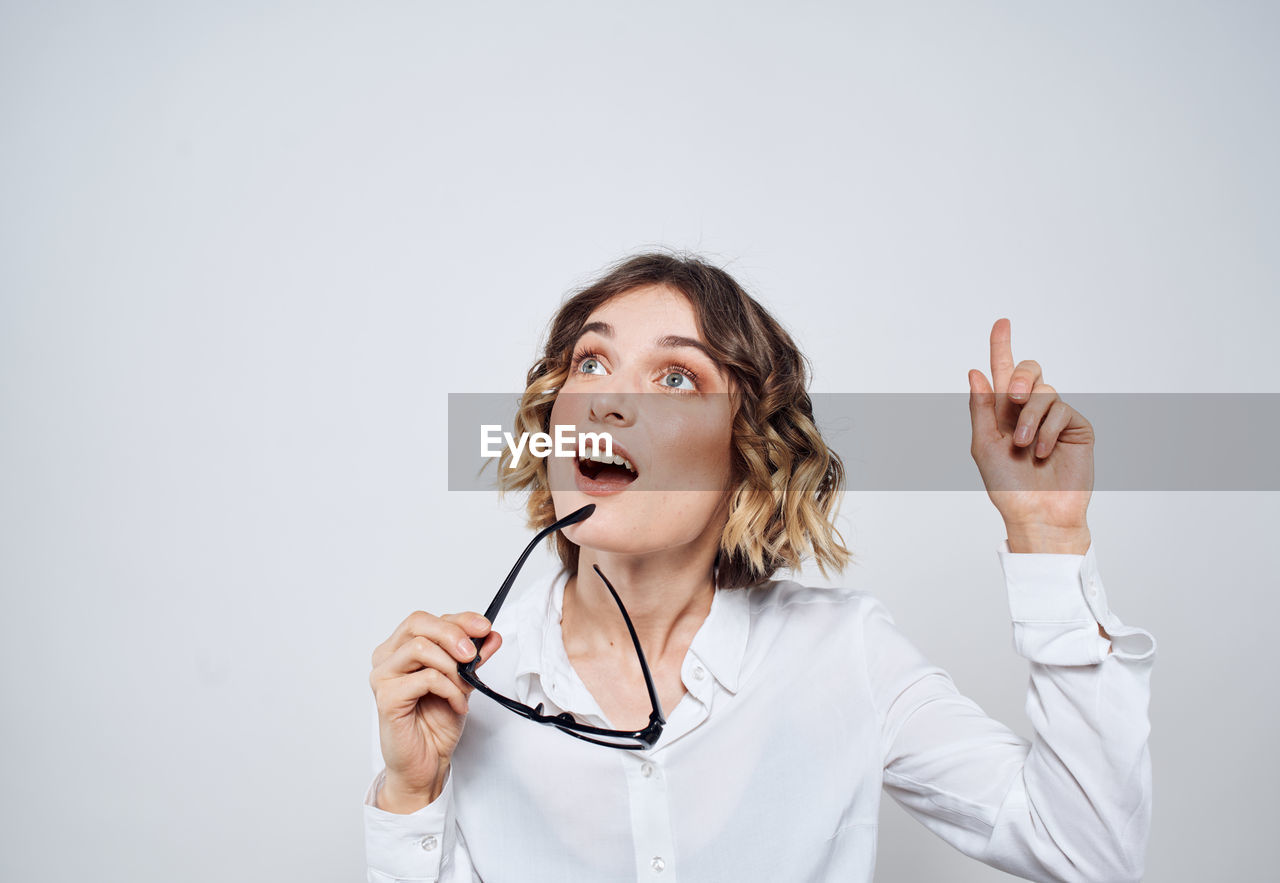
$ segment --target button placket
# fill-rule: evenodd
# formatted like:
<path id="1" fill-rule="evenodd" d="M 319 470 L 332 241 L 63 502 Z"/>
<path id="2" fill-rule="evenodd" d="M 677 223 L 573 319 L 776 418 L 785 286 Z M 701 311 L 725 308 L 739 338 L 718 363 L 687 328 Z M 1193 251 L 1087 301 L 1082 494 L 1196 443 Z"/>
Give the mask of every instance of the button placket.
<path id="1" fill-rule="evenodd" d="M 665 880 L 676 880 L 679 876 L 673 862 L 674 842 L 671 825 L 669 796 L 666 786 L 663 763 L 648 756 L 620 758 L 626 765 L 631 808 L 632 836 L 636 873 L 639 879 L 653 878 L 659 875 Z"/>

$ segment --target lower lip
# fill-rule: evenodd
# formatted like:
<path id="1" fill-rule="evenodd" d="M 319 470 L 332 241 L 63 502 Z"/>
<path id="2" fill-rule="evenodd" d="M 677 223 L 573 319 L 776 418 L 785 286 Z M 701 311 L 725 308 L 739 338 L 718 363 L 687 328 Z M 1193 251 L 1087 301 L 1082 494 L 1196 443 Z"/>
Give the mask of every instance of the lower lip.
<path id="1" fill-rule="evenodd" d="M 604 481 L 589 478 L 580 471 L 578 464 L 574 461 L 573 468 L 576 486 L 579 491 L 590 496 L 605 496 L 617 494 L 628 489 L 637 481 L 639 477 L 626 481 L 615 479 Z"/>

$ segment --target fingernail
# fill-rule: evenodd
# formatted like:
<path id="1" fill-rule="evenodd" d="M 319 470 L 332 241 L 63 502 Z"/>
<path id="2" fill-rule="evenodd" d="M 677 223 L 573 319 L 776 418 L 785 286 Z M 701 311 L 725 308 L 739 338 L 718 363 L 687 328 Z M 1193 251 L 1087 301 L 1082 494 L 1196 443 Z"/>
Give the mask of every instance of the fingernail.
<path id="1" fill-rule="evenodd" d="M 473 626 L 477 629 L 486 629 L 490 627 L 490 623 L 485 617 L 476 615 L 473 619 Z"/>
<path id="2" fill-rule="evenodd" d="M 1010 395 L 1016 398 L 1020 398 L 1027 393 L 1027 385 L 1021 381 L 1011 386 L 1010 391 Z"/>
<path id="3" fill-rule="evenodd" d="M 1029 440 L 1031 433 L 1030 427 L 1023 425 L 1017 431 L 1016 440 L 1021 443 L 1025 443 Z"/>
<path id="4" fill-rule="evenodd" d="M 464 639 L 458 642 L 457 646 L 460 652 L 465 655 L 468 660 L 475 656 L 476 650 L 474 645 L 470 640 Z"/>

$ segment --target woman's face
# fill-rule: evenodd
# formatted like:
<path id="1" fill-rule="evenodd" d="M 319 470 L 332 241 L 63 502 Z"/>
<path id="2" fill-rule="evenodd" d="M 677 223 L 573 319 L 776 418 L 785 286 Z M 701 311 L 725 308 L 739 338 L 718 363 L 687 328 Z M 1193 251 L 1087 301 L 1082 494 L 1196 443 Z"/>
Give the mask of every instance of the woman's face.
<path id="1" fill-rule="evenodd" d="M 547 468 L 557 519 L 593 502 L 597 508 L 591 517 L 564 530 L 567 538 L 583 547 L 618 554 L 637 554 L 677 548 L 713 533 L 717 539 L 727 517 L 728 492 L 732 485 L 732 410 L 730 382 L 705 349 L 691 305 L 682 294 L 662 286 L 645 286 L 615 297 L 590 314 L 575 348 L 569 374 L 551 410 L 551 426 L 572 425 L 575 432 L 609 432 L 616 452 L 634 467 L 602 466 L 570 457 L 547 457 Z"/>

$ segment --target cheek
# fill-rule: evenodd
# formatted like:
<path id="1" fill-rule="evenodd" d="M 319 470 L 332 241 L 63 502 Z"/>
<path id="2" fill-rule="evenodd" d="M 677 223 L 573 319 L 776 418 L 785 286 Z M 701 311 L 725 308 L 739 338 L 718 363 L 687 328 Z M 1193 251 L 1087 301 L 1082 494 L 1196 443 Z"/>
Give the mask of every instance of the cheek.
<path id="1" fill-rule="evenodd" d="M 731 460 L 732 440 L 732 427 L 727 417 L 720 416 L 716 419 L 701 421 L 689 429 L 689 436 L 691 440 L 691 447 L 696 449 L 700 457 L 712 470 L 717 472 L 727 469 Z"/>
<path id="2" fill-rule="evenodd" d="M 550 456 L 543 459 L 549 486 L 553 493 L 575 489 L 573 477 L 573 461 L 562 457 Z M 576 423 L 571 408 L 566 405 L 563 398 L 557 398 L 552 407 L 549 417 L 548 432 L 554 435 L 556 426 Z M 569 513 L 557 513 L 563 515 Z"/>
<path id="3" fill-rule="evenodd" d="M 700 420 L 674 424 L 665 447 L 676 454 L 674 461 L 680 464 L 680 471 L 696 478 L 696 490 L 713 490 L 723 488 L 732 475 L 732 439 L 731 428 L 721 421 Z"/>
<path id="4" fill-rule="evenodd" d="M 549 418 L 549 432 L 554 432 L 554 428 L 558 425 L 571 425 L 581 428 L 588 422 L 587 415 L 591 402 L 585 396 L 569 393 L 564 393 L 559 395 L 553 403 Z"/>
<path id="5" fill-rule="evenodd" d="M 565 409 L 564 399 L 558 396 L 552 405 L 549 420 L 550 424 L 553 428 L 557 423 L 561 422 L 562 416 Z"/>

